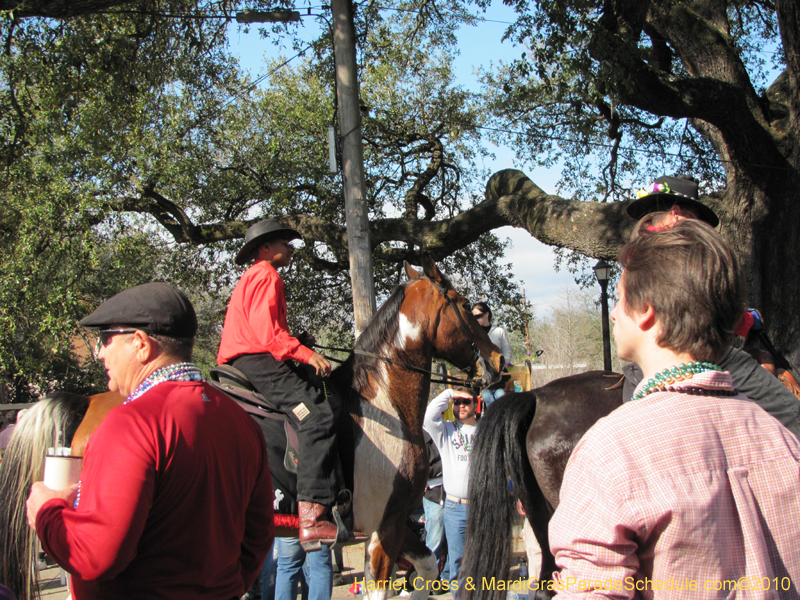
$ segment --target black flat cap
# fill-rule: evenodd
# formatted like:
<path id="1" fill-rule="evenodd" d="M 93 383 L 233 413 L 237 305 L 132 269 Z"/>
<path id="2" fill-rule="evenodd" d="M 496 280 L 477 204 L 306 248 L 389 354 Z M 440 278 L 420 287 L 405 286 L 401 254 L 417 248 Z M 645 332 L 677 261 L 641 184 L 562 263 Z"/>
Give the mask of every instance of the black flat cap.
<path id="1" fill-rule="evenodd" d="M 650 213 L 660 211 L 667 211 L 675 205 L 689 208 L 694 210 L 700 219 L 714 227 L 718 226 L 719 220 L 713 210 L 698 200 L 698 183 L 694 180 L 681 177 L 662 176 L 655 180 L 650 191 L 642 190 L 638 199 L 629 203 L 626 210 L 629 215 L 637 220 Z"/>
<path id="2" fill-rule="evenodd" d="M 254 224 L 246 231 L 245 238 L 245 244 L 236 256 L 235 260 L 236 264 L 241 265 L 246 263 L 250 260 L 252 252 L 261 245 L 273 239 L 283 238 L 288 241 L 301 238 L 301 234 L 295 230 L 285 226 L 275 219 L 266 219 Z"/>
<path id="3" fill-rule="evenodd" d="M 101 329 L 113 326 L 123 326 L 146 330 L 150 333 L 172 337 L 194 337 L 198 327 L 196 313 L 189 299 L 179 290 L 165 283 L 154 282 L 133 287 L 119 293 L 103 303 L 92 313 L 79 323 L 88 329 Z"/>

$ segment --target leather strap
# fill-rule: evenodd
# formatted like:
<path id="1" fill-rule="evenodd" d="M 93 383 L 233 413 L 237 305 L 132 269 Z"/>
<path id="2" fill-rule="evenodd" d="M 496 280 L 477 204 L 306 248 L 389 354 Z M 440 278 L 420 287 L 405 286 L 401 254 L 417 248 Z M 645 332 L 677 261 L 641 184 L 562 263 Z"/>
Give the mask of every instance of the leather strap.
<path id="1" fill-rule="evenodd" d="M 446 499 L 458 504 L 469 504 L 469 503 L 468 499 L 460 498 L 446 493 L 445 495 Z"/>

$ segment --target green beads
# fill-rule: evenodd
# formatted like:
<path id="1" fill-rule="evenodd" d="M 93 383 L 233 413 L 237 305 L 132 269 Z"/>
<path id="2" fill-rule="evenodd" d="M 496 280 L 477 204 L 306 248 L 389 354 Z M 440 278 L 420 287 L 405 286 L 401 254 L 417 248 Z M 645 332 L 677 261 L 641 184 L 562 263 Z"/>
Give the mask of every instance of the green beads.
<path id="1" fill-rule="evenodd" d="M 677 381 L 682 381 L 686 379 L 690 379 L 696 374 L 711 371 L 721 372 L 723 369 L 719 366 L 713 363 L 692 361 L 694 362 L 682 363 L 654 374 L 652 378 L 648 380 L 644 387 L 632 398 L 635 400 L 640 399 L 647 395 L 658 391 L 662 391 Z"/>

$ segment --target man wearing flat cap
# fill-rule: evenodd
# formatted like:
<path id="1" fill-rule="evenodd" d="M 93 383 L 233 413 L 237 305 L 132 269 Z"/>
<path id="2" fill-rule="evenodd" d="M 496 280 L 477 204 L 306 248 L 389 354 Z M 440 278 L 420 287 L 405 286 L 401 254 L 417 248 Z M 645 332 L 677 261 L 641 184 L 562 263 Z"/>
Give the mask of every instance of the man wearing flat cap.
<path id="1" fill-rule="evenodd" d="M 299 233 L 274 219 L 267 219 L 250 226 L 245 235 L 245 244 L 234 260 L 238 265 L 255 262 L 242 276 L 233 292 L 226 314 L 217 360 L 218 364 L 229 364 L 244 373 L 256 389 L 282 411 L 297 433 L 300 454 L 297 475 L 297 490 L 300 542 L 306 551 L 320 550 L 322 544 L 334 544 L 338 530 L 330 520 L 330 509 L 336 497 L 334 414 L 327 397 L 330 386 L 323 386 L 320 377 L 327 377 L 331 370 L 330 363 L 289 333 L 283 281 L 276 269 L 289 266 L 293 250 L 290 241 L 301 237 Z M 307 364 L 315 371 L 310 373 Z"/>
<path id="2" fill-rule="evenodd" d="M 108 388 L 127 398 L 124 404 L 112 410 L 94 433 L 88 445 L 78 487 L 53 491 L 40 482 L 33 485 L 28 502 L 28 517 L 48 555 L 72 575 L 72 589 L 75 600 L 165 598 L 230 600 L 239 597 L 253 584 L 273 540 L 272 490 L 264 438 L 254 421 L 229 398 L 204 382 L 200 372 L 190 361 L 197 322 L 193 307 L 184 294 L 165 283 L 149 283 L 125 290 L 104 303 L 80 323 L 97 333 L 100 357 L 109 376 Z"/>

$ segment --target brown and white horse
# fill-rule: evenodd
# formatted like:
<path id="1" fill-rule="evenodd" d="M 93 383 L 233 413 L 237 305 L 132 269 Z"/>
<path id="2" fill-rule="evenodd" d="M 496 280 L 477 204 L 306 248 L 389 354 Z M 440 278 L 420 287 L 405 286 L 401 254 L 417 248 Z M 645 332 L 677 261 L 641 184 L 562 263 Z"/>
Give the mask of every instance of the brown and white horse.
<path id="1" fill-rule="evenodd" d="M 339 445 L 344 455 L 352 453 L 351 472 L 345 467 L 345 483 L 352 490 L 355 531 L 371 532 L 365 551 L 365 592 L 371 600 L 382 600 L 389 595 L 389 583 L 396 560 L 401 557 L 412 563 L 421 580 L 411 597 L 427 597 L 430 587 L 421 581 L 436 581 L 438 568 L 434 557 L 406 524 L 411 513 L 421 502 L 428 475 L 428 460 L 423 440 L 422 423 L 430 392 L 430 372 L 433 358 L 445 360 L 459 368 L 471 370 L 489 383 L 499 375 L 501 355 L 472 315 L 468 301 L 456 292 L 431 259 L 423 261 L 423 274 L 406 264 L 409 281 L 398 287 L 361 336 L 350 359 L 334 372 L 333 378 L 339 390 L 344 390 L 343 413 L 350 425 L 339 428 Z"/>

